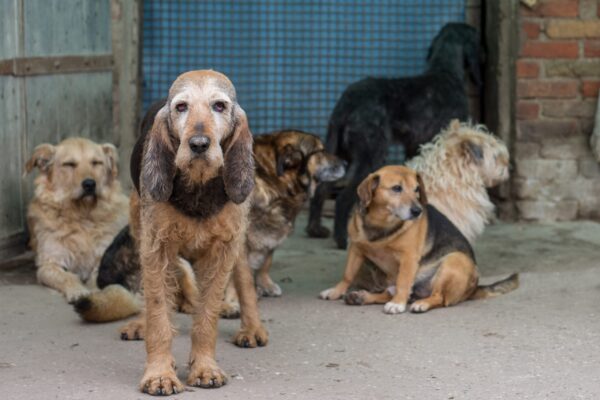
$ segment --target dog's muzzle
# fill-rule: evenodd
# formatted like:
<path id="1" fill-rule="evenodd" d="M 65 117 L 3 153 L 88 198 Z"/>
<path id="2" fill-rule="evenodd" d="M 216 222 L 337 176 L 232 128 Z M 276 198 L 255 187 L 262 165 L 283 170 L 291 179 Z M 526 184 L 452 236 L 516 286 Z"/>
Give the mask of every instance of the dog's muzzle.
<path id="1" fill-rule="evenodd" d="M 95 196 L 96 194 L 96 181 L 93 179 L 87 178 L 89 179 L 84 179 L 81 183 L 81 184 L 83 191 L 83 196 Z"/>
<path id="2" fill-rule="evenodd" d="M 337 159 L 337 160 L 327 163 L 319 167 L 315 173 L 314 178 L 319 182 L 332 182 L 342 178 L 346 172 L 346 167 L 347 163 L 341 159 Z"/>

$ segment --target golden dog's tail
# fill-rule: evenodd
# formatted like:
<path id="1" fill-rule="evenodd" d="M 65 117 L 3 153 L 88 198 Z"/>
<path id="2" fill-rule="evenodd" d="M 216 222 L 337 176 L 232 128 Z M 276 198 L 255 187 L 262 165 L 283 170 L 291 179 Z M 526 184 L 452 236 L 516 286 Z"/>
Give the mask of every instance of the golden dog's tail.
<path id="1" fill-rule="evenodd" d="M 75 311 L 79 314 L 82 319 L 89 322 L 109 322 L 123 319 L 140 312 L 141 308 L 140 300 L 131 292 L 122 286 L 117 284 L 112 284 L 99 291 L 94 292 L 77 300 L 74 304 Z"/>
<path id="2" fill-rule="evenodd" d="M 489 285 L 482 285 L 478 286 L 475 292 L 470 296 L 469 300 L 475 300 L 488 298 L 497 296 L 511 292 L 519 287 L 519 276 L 516 272 L 508 277 L 502 280 L 496 282 Z"/>

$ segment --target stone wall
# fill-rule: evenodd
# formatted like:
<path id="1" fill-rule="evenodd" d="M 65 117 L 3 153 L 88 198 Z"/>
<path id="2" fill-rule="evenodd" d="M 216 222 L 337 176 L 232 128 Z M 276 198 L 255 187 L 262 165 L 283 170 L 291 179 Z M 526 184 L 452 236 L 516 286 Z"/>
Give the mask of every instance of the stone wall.
<path id="1" fill-rule="evenodd" d="M 538 0 L 533 9 L 520 4 L 519 16 L 520 34 L 520 49 L 516 65 L 517 81 L 517 133 L 514 147 L 515 170 L 513 174 L 513 192 L 515 196 L 515 204 L 520 218 L 527 220 L 569 220 L 579 218 L 600 218 L 600 166 L 593 157 L 588 142 L 593 128 L 597 97 L 600 86 L 600 10 L 597 0 Z"/>

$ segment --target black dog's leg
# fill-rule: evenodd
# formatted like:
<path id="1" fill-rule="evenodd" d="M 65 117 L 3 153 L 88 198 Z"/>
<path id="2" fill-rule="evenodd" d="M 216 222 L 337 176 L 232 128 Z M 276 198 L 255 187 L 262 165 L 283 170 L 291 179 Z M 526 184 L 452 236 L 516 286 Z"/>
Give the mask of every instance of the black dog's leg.
<path id="1" fill-rule="evenodd" d="M 334 183 L 330 182 L 322 182 L 317 187 L 314 195 L 310 202 L 309 219 L 306 231 L 309 237 L 320 238 L 324 238 L 328 237 L 330 233 L 329 229 L 322 225 L 321 222 L 322 211 L 324 203 L 330 192 L 331 187 Z"/>
<path id="2" fill-rule="evenodd" d="M 339 249 L 346 249 L 347 245 L 347 230 L 348 220 L 353 206 L 357 198 L 356 190 L 359 185 L 354 180 L 340 192 L 336 200 L 335 207 L 334 238 Z"/>

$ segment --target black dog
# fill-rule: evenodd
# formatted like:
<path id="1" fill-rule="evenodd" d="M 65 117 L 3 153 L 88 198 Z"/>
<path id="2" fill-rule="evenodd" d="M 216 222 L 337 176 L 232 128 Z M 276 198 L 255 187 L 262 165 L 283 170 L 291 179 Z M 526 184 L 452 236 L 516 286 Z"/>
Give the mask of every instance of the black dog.
<path id="1" fill-rule="evenodd" d="M 444 26 L 433 41 L 427 59 L 428 69 L 423 75 L 397 79 L 367 78 L 350 85 L 345 91 L 336 105 L 330 118 L 326 143 L 326 150 L 350 163 L 346 177 L 347 186 L 341 191 L 336 200 L 334 236 L 339 248 L 346 248 L 347 223 L 352 207 L 356 201 L 356 189 L 360 182 L 371 172 L 385 165 L 389 144 L 399 143 L 404 146 L 406 156 L 410 158 L 417 154 L 419 146 L 429 141 L 454 118 L 465 121 L 468 117 L 468 100 L 465 84 L 465 64 L 475 85 L 481 87 L 480 61 L 482 56 L 478 34 L 473 27 L 460 23 L 452 23 Z M 321 184 L 310 204 L 310 215 L 306 233 L 313 237 L 326 237 L 330 232 L 320 224 L 323 203 L 332 185 Z"/>

